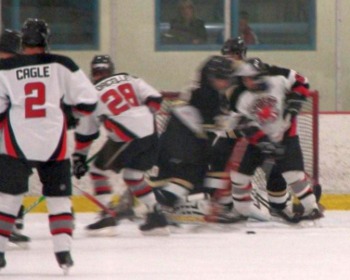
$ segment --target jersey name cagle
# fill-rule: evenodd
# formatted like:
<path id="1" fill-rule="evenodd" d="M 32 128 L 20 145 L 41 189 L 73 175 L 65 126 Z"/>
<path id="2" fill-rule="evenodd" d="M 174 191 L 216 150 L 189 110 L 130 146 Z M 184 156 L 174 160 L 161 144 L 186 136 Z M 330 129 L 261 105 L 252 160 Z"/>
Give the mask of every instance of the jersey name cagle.
<path id="1" fill-rule="evenodd" d="M 37 161 L 62 160 L 69 157 L 67 147 L 67 137 L 64 114 L 61 108 L 61 102 L 75 106 L 83 113 L 91 113 L 97 101 L 97 92 L 87 77 L 69 57 L 51 54 L 39 54 L 37 55 L 23 55 L 0 61 L 0 116 L 3 121 L 3 127 L 1 131 L 2 141 L 0 148 L 0 153 L 9 155 L 14 157 Z"/>

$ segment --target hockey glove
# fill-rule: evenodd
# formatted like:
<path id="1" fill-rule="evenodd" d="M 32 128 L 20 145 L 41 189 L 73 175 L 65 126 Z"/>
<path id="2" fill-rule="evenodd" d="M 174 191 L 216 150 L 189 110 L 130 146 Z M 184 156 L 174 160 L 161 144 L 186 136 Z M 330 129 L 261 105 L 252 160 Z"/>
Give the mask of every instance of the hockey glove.
<path id="1" fill-rule="evenodd" d="M 76 128 L 79 122 L 79 118 L 76 117 L 73 112 L 73 107 L 69 105 L 62 103 L 61 106 L 64 113 L 66 119 L 66 123 L 67 127 L 68 130 Z"/>
<path id="2" fill-rule="evenodd" d="M 74 153 L 72 156 L 73 160 L 73 175 L 78 179 L 79 179 L 85 175 L 87 173 L 89 169 L 86 160 L 87 162 L 87 156 L 78 153 Z"/>
<path id="3" fill-rule="evenodd" d="M 293 117 L 294 117 L 299 114 L 303 105 L 304 102 L 305 104 L 306 98 L 306 97 L 298 93 L 294 92 L 290 93 L 289 93 L 286 98 L 286 106 L 284 112 L 284 117 L 288 114 L 289 114 Z"/>
<path id="4" fill-rule="evenodd" d="M 265 157 L 267 157 L 276 159 L 280 159 L 284 156 L 285 152 L 285 150 L 284 146 L 280 144 L 267 141 L 262 141 L 264 142 L 260 142 L 256 145 L 260 150 Z"/>

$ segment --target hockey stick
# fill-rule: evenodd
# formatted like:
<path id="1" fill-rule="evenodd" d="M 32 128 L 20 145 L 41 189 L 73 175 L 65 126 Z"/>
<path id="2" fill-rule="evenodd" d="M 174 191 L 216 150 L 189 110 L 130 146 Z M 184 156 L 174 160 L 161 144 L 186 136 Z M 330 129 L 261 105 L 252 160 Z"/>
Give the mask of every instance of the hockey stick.
<path id="1" fill-rule="evenodd" d="M 23 212 L 23 216 L 25 215 L 33 209 L 39 204 L 43 201 L 45 200 L 45 195 L 44 197 L 43 195 L 39 197 L 36 201 L 26 208 Z"/>
<path id="2" fill-rule="evenodd" d="M 73 184 L 73 188 L 74 187 L 80 191 L 83 195 L 95 204 L 100 208 L 110 215 L 110 216 L 115 217 L 116 217 L 117 213 L 114 211 L 110 209 L 106 206 L 97 200 L 94 196 L 83 190 L 79 187 L 77 185 Z"/>
<path id="3" fill-rule="evenodd" d="M 45 200 L 45 196 L 43 195 L 41 195 L 37 200 L 26 208 L 23 212 L 23 216 L 30 212 L 33 209 L 43 201 Z M 91 162 L 96 158 L 98 153 L 95 153 L 94 155 L 89 158 L 86 162 L 86 164 L 90 163 Z"/>

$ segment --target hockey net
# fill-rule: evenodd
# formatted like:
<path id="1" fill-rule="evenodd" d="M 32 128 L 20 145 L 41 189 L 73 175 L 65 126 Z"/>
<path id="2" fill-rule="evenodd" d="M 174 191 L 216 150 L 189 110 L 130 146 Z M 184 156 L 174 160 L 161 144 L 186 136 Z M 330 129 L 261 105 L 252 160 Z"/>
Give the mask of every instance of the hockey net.
<path id="1" fill-rule="evenodd" d="M 319 153 L 318 149 L 319 145 L 318 116 L 319 118 L 319 96 L 317 91 L 313 91 L 307 101 L 303 106 L 302 110 L 298 118 L 298 133 L 300 138 L 300 142 L 303 153 L 304 159 L 305 170 L 314 184 L 318 184 L 319 176 Z M 157 116 L 157 125 L 159 133 L 161 133 L 165 130 L 169 116 L 169 112 L 173 102 L 179 99 L 181 94 L 178 92 L 173 92 L 167 91 L 162 93 L 164 99 L 160 110 Z M 253 185 L 259 188 L 263 188 L 266 186 L 265 173 L 261 168 L 258 168 L 253 179 Z"/>

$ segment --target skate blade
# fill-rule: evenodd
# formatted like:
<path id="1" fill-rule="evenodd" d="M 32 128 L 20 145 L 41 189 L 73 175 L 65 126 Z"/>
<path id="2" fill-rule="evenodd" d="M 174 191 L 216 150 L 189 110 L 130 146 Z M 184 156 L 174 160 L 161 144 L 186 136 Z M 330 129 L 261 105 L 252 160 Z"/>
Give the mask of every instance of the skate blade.
<path id="1" fill-rule="evenodd" d="M 69 275 L 69 270 L 71 266 L 63 265 L 60 266 L 63 271 L 63 273 L 65 276 Z"/>
<path id="2" fill-rule="evenodd" d="M 113 237 L 118 235 L 117 231 L 115 226 L 111 227 L 107 227 L 100 229 L 93 230 L 89 229 L 86 229 L 86 234 L 91 237 Z"/>
<path id="3" fill-rule="evenodd" d="M 7 249 L 12 250 L 26 250 L 30 249 L 30 247 L 29 242 L 13 242 L 9 241 L 7 245 Z"/>
<path id="4" fill-rule="evenodd" d="M 170 229 L 167 227 L 163 227 L 161 228 L 157 228 L 147 231 L 141 231 L 143 235 L 148 236 L 169 236 L 170 234 Z"/>

